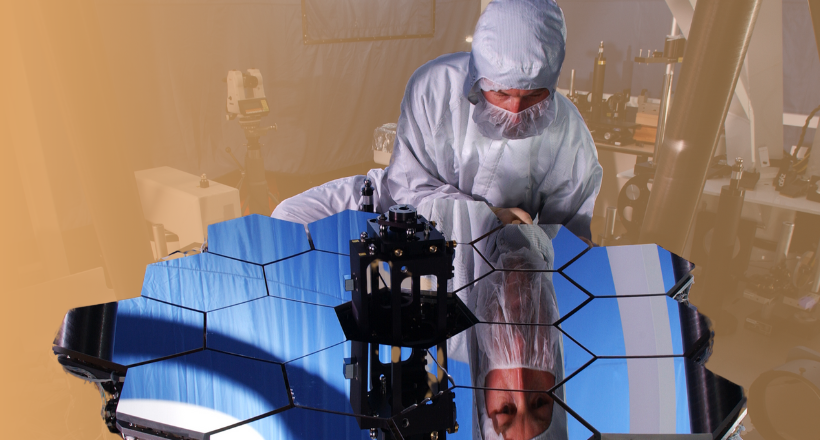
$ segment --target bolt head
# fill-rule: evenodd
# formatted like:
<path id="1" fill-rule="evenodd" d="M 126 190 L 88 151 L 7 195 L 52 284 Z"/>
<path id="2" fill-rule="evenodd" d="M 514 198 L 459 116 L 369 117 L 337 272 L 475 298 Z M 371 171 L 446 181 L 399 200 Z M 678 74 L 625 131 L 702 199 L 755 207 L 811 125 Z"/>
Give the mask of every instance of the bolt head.
<path id="1" fill-rule="evenodd" d="M 433 245 L 432 244 L 429 248 L 429 252 L 433 254 L 437 253 L 437 246 Z"/>
<path id="2" fill-rule="evenodd" d="M 376 247 L 375 244 L 370 244 L 368 248 L 369 254 L 371 256 L 375 255 L 376 251 Z"/>
<path id="3" fill-rule="evenodd" d="M 360 238 L 363 240 L 367 239 L 368 237 L 368 236 L 367 232 L 363 232 L 360 234 Z"/>
<path id="4" fill-rule="evenodd" d="M 403 251 L 400 249 L 395 249 L 394 254 L 397 257 L 401 257 L 403 255 Z"/>

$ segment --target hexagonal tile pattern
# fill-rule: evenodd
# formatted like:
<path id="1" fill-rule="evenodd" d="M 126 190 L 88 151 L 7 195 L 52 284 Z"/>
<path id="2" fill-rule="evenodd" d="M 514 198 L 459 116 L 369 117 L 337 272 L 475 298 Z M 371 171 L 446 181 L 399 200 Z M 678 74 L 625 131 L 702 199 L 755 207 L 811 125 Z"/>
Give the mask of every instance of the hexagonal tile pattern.
<path id="1" fill-rule="evenodd" d="M 367 224 L 367 219 L 377 218 L 379 214 L 350 210 L 342 212 L 309 224 L 308 227 L 315 249 L 342 254 L 349 255 L 350 247 L 350 240 L 359 239 L 361 232 L 369 231 Z"/>
<path id="2" fill-rule="evenodd" d="M 254 440 L 277 439 L 328 439 L 351 440 L 370 440 L 369 431 L 360 429 L 355 417 L 296 407 L 213 435 L 210 440 Z"/>
<path id="3" fill-rule="evenodd" d="M 511 340 L 523 341 L 526 360 L 532 368 L 537 366 L 538 362 L 531 362 L 537 357 L 542 362 L 550 360 L 552 356 L 540 354 L 540 347 L 535 346 L 536 342 L 543 339 L 544 335 L 552 329 L 554 335 L 560 338 L 560 351 L 563 356 L 563 366 L 558 363 L 553 365 L 555 380 L 553 387 L 582 368 L 586 364 L 594 358 L 591 354 L 558 329 L 552 326 L 529 325 L 492 324 L 480 323 L 475 325 L 471 331 L 477 332 L 477 337 L 500 338 L 491 343 L 503 344 Z M 551 387 L 544 388 L 537 382 L 524 382 L 515 386 L 509 387 L 503 384 L 474 384 L 467 367 L 461 375 L 452 373 L 456 386 L 467 388 L 491 388 L 515 390 L 528 390 L 549 391 Z M 522 365 L 521 357 L 516 356 L 508 357 L 508 351 L 503 359 L 495 359 L 493 363 L 499 365 Z M 485 353 L 484 347 L 480 343 L 478 351 Z M 550 368 L 543 364 L 542 368 Z"/>
<path id="4" fill-rule="evenodd" d="M 663 295 L 670 291 L 678 280 L 675 276 L 672 263 L 672 254 L 657 245 L 631 245 L 627 246 L 599 247 L 592 248 L 561 271 L 595 297 L 614 296 Z"/>
<path id="5" fill-rule="evenodd" d="M 526 401 L 535 402 L 542 402 L 538 416 L 533 418 L 534 414 L 525 414 L 531 423 L 529 427 L 539 430 L 533 438 L 546 438 L 551 439 L 555 438 L 573 440 L 590 440 L 595 438 L 593 432 L 564 408 L 564 403 L 559 389 L 556 393 L 537 391 L 513 391 L 468 389 L 456 387 L 454 391 L 457 397 L 460 392 L 468 390 L 477 394 L 482 394 L 482 399 L 485 403 L 484 414 L 497 411 L 498 407 L 493 404 L 507 404 L 523 394 Z M 501 438 L 500 432 L 494 431 L 490 433 L 483 431 L 480 433 L 476 433 L 474 437 L 463 437 L 466 438 Z M 550 406 L 549 418 L 544 413 L 543 402 Z M 479 429 L 495 429 L 495 425 L 489 423 Z M 547 435 L 542 437 L 546 430 Z"/>
<path id="6" fill-rule="evenodd" d="M 567 397 L 566 403 L 597 430 L 602 433 L 630 433 L 653 434 L 671 433 L 690 434 L 689 407 L 684 358 L 663 358 L 596 359 L 593 363 L 568 380 L 561 388 Z"/>
<path id="7" fill-rule="evenodd" d="M 147 267 L 142 292 L 142 296 L 205 312 L 240 303 L 267 295 L 262 267 L 207 253 L 152 264 Z"/>
<path id="8" fill-rule="evenodd" d="M 147 298 L 140 297 L 118 302 L 112 361 L 126 367 L 202 348 L 204 329 L 204 314 L 202 313 L 167 304 Z"/>
<path id="9" fill-rule="evenodd" d="M 538 289 L 541 295 L 522 295 L 517 291 L 505 300 L 510 301 L 508 307 L 514 303 L 515 310 L 541 310 L 539 314 L 521 313 L 505 313 L 503 323 L 512 324 L 532 324 L 551 325 L 561 321 L 565 317 L 576 311 L 586 301 L 591 300 L 591 296 L 576 286 L 568 279 L 561 274 L 553 272 L 511 271 L 496 270 L 487 276 L 475 282 L 471 287 L 485 293 L 498 291 L 505 285 L 527 286 L 527 289 Z M 485 316 L 480 312 L 476 310 L 476 317 L 482 322 L 497 322 Z M 557 314 L 551 313 L 552 307 L 552 300 L 557 308 Z"/>
<path id="10" fill-rule="evenodd" d="M 227 439 L 319 438 L 368 439 L 368 431 L 358 429 L 342 365 L 352 352 L 333 308 L 351 299 L 343 280 L 350 274 L 348 241 L 357 237 L 372 214 L 349 211 L 308 225 L 315 249 L 311 249 L 304 226 L 254 215 L 210 226 L 210 252 L 149 265 L 140 298 L 71 310 L 56 338 L 54 349 L 101 369 L 103 376 L 127 369 L 117 413 L 120 423 L 133 423 L 176 437 Z M 483 203 L 460 205 L 455 201 L 440 201 L 427 208 L 449 240 L 457 240 L 454 277 L 448 284 L 482 320 L 479 310 L 490 311 L 483 321 L 450 339 L 448 371 L 453 383 L 461 430 L 448 438 L 473 438 L 473 426 L 495 427 L 473 422 L 473 408 L 492 393 L 509 396 L 522 391 L 551 402 L 552 418 L 548 429 L 564 438 L 584 440 L 600 433 L 631 434 L 690 433 L 687 371 L 714 378 L 709 371 L 685 358 L 680 316 L 682 306 L 667 296 L 676 283 L 672 254 L 655 245 L 591 248 L 560 225 L 512 225 L 495 228 L 496 219 Z M 490 301 L 478 308 L 480 293 L 498 294 L 519 277 L 530 287 L 537 281 L 546 301 L 520 301 L 520 294 L 502 307 Z M 492 267 L 501 255 L 526 247 L 546 261 L 536 269 Z M 474 384 L 479 369 L 506 370 L 530 364 L 543 373 Z M 722 407 L 735 408 L 743 391 L 729 382 L 720 385 L 730 391 Z M 427 356 L 426 374 L 440 373 L 434 349 Z M 516 313 L 551 306 L 553 298 L 558 313 Z M 374 362 L 389 363 L 390 347 L 383 346 Z M 545 380 L 544 369 L 551 369 L 556 381 L 547 387 Z M 547 335 L 557 342 L 548 354 L 543 348 Z M 480 359 L 494 349 L 498 358 L 488 364 Z M 382 276 L 389 279 L 390 264 L 384 263 Z M 98 348 L 82 344 L 99 339 Z M 96 335 L 90 328 L 107 329 Z"/>
<path id="11" fill-rule="evenodd" d="M 203 348 L 204 324 L 205 314 L 142 297 L 122 301 L 76 308 L 69 311 L 64 318 L 64 325 L 58 333 L 54 341 L 56 349 L 70 355 L 84 357 L 88 360 L 98 360 L 116 370 L 123 370 L 128 367 Z M 82 333 L 90 328 L 105 329 L 107 334 L 89 337 Z"/>
<path id="12" fill-rule="evenodd" d="M 208 226 L 208 248 L 209 252 L 252 263 L 264 265 L 310 250 L 310 245 L 303 225 L 254 214 L 223 222 L 214 224 Z"/>
<path id="13" fill-rule="evenodd" d="M 679 307 L 686 307 L 666 296 L 643 296 L 639 297 L 607 298 L 595 298 L 562 323 L 562 329 L 597 356 L 667 356 L 684 354 L 680 326 Z"/>
<path id="14" fill-rule="evenodd" d="M 561 225 L 506 225 L 493 231 L 477 240 L 473 244 L 478 251 L 497 269 L 502 268 L 496 264 L 500 254 L 514 249 L 518 249 L 526 245 L 534 251 L 543 254 L 547 265 L 546 270 L 558 270 L 572 261 L 588 249 L 588 245 Z"/>
<path id="15" fill-rule="evenodd" d="M 167 433 L 199 438 L 204 434 L 281 409 L 289 404 L 288 394 L 281 365 L 208 350 L 131 368 L 128 371 L 117 410 L 117 419 L 122 422 L 144 423 L 145 419 L 163 427 Z"/>
<path id="16" fill-rule="evenodd" d="M 557 233 L 552 241 L 554 252 L 554 257 L 553 268 L 559 269 L 590 248 L 589 245 L 569 231 L 566 227 L 559 225 Z"/>
<path id="17" fill-rule="evenodd" d="M 324 349 L 345 341 L 345 336 L 332 308 L 269 296 L 212 312 L 208 314 L 207 347 L 218 350 L 258 359 L 280 362 L 286 362 Z M 322 327 L 317 328 L 317 323 L 322 323 Z"/>
<path id="18" fill-rule="evenodd" d="M 312 251 L 265 266 L 264 270 L 268 285 L 270 295 L 299 300 L 319 304 L 335 306 L 350 300 L 352 294 L 344 290 L 344 278 L 351 275 L 349 256 L 319 251 Z"/>
<path id="19" fill-rule="evenodd" d="M 292 361 L 285 364 L 286 372 L 295 404 L 303 407 L 345 414 L 355 414 L 349 400 L 349 383 L 343 374 L 344 358 L 351 356 L 351 342 L 348 341 Z"/>

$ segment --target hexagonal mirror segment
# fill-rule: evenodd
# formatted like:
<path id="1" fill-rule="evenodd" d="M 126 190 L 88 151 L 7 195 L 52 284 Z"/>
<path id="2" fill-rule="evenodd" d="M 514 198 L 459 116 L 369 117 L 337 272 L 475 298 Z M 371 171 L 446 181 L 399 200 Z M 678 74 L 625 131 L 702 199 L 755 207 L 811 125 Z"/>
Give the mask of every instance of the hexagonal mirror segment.
<path id="1" fill-rule="evenodd" d="M 523 438 L 585 440 L 596 438 L 585 420 L 576 418 L 571 412 L 567 411 L 560 390 L 554 392 L 532 391 L 509 391 L 497 389 L 471 389 L 475 396 L 473 406 L 479 420 L 473 424 L 473 435 L 467 438 L 485 439 L 508 438 Z M 454 390 L 457 396 L 465 389 L 458 387 Z"/>
<path id="2" fill-rule="evenodd" d="M 615 296 L 659 295 L 669 293 L 686 274 L 676 274 L 672 253 L 656 245 L 635 245 L 592 248 L 561 271 L 588 292 L 597 297 Z"/>
<path id="3" fill-rule="evenodd" d="M 285 221 L 260 215 L 255 214 L 214 224 L 208 226 L 208 251 L 217 254 L 239 260 L 262 265 L 267 264 L 310 250 L 310 246 L 304 225 Z"/>
<path id="4" fill-rule="evenodd" d="M 575 312 L 586 302 L 592 299 L 590 295 L 579 288 L 560 273 L 552 272 L 496 270 L 475 282 L 470 288 L 468 295 L 472 297 L 475 312 L 479 322 L 489 322 L 513 324 L 536 324 L 547 325 L 556 324 Z"/>
<path id="5" fill-rule="evenodd" d="M 351 296 L 350 292 L 345 290 L 344 279 L 350 277 L 350 256 L 320 251 L 311 251 L 265 266 L 264 270 L 270 295 L 318 304 L 334 306 L 350 300 Z"/>
<path id="6" fill-rule="evenodd" d="M 665 295 L 614 298 L 595 298 L 561 323 L 564 331 L 597 356 L 661 356 L 684 355 L 684 350 L 680 319 L 680 308 L 686 306 Z"/>
<path id="7" fill-rule="evenodd" d="M 378 217 L 379 214 L 351 210 L 347 210 L 320 220 L 310 223 L 308 226 L 311 238 L 315 249 L 342 254 L 349 255 L 350 249 L 350 240 L 359 239 L 362 232 L 370 232 L 367 226 L 367 220 Z"/>
<path id="8" fill-rule="evenodd" d="M 345 338 L 333 308 L 269 296 L 208 313 L 207 344 L 208 348 L 253 358 L 278 362 L 287 362 L 344 342 Z"/>
<path id="9" fill-rule="evenodd" d="M 237 304 L 268 295 L 262 267 L 208 253 L 204 253 L 153 264 L 147 267 L 142 290 L 142 296 L 205 312 Z"/>
<path id="10" fill-rule="evenodd" d="M 117 418 L 124 434 L 140 438 L 139 433 L 159 433 L 166 438 L 177 436 L 184 438 L 202 438 L 207 434 L 245 421 L 281 410 L 290 404 L 281 364 L 257 360 L 209 350 L 194 353 L 132 368 L 128 371 L 117 409 Z"/>
<path id="11" fill-rule="evenodd" d="M 593 359 L 592 354 L 576 343 L 556 326 L 496 324 L 479 323 L 467 332 L 475 332 L 476 344 L 469 361 L 475 363 L 472 377 L 468 365 L 448 358 L 448 363 L 458 366 L 463 365 L 462 374 L 455 374 L 448 368 L 456 386 L 468 388 L 488 388 L 510 390 L 550 391 Z M 448 349 L 452 356 L 457 356 L 464 342 L 454 338 L 448 341 Z M 544 347 L 552 347 L 548 352 Z M 471 340 L 470 335 L 464 340 Z"/>
<path id="12" fill-rule="evenodd" d="M 566 396 L 566 403 L 582 418 L 601 433 L 625 434 L 691 434 L 688 393 L 684 358 L 674 357 L 659 358 L 598 359 L 567 381 L 561 388 Z"/>
<path id="13" fill-rule="evenodd" d="M 350 391 L 349 382 L 344 375 L 344 358 L 351 358 L 351 342 L 348 341 L 323 350 L 286 363 L 285 367 L 294 402 L 297 406 L 345 414 L 356 415 L 350 403 Z"/>
<path id="14" fill-rule="evenodd" d="M 498 259 L 502 254 L 524 248 L 528 248 L 534 252 L 541 254 L 546 265 L 542 270 L 555 271 L 565 266 L 575 259 L 589 248 L 587 244 L 564 227 L 560 225 L 532 225 L 521 224 L 517 225 L 506 225 L 493 231 L 474 243 L 475 247 L 491 264 L 496 269 L 506 268 Z"/>
<path id="15" fill-rule="evenodd" d="M 369 431 L 360 429 L 356 417 L 295 407 L 285 411 L 226 430 L 210 436 L 210 440 L 263 440 L 286 439 L 329 439 L 352 440 L 370 440 Z"/>
<path id="16" fill-rule="evenodd" d="M 115 302 L 72 309 L 66 314 L 61 327 L 54 341 L 55 351 L 84 358 L 88 362 L 115 370 L 122 371 L 128 367 L 203 348 L 204 322 L 204 314 L 150 299 L 141 297 Z M 106 334 L 82 335 L 89 328 L 106 329 Z"/>

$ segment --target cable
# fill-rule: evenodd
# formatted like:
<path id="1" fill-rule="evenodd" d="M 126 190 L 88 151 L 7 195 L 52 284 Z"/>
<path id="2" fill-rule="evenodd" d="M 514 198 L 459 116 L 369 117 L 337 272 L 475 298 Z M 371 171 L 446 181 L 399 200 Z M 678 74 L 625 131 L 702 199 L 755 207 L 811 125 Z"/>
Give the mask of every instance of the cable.
<path id="1" fill-rule="evenodd" d="M 106 395 L 101 383 L 114 381 L 111 379 L 98 379 L 91 373 L 83 369 L 71 366 L 63 365 L 63 369 L 69 374 L 84 381 L 93 383 L 97 387 L 100 394 L 102 405 L 100 415 L 105 421 L 105 409 L 107 405 L 107 400 Z"/>
<path id="2" fill-rule="evenodd" d="M 453 378 L 449 374 L 446 369 L 441 366 L 437 361 L 435 357 L 430 351 L 428 348 L 427 351 L 430 356 L 439 368 L 444 372 L 448 379 L 453 385 L 453 386 L 457 386 Z"/>
<path id="3" fill-rule="evenodd" d="M 802 160 L 797 161 L 797 155 L 803 144 L 806 133 L 811 120 L 818 111 L 820 111 L 820 105 L 812 110 L 808 116 L 804 125 L 802 128 L 798 143 L 792 156 L 795 162 L 794 169 L 799 174 L 804 172 L 808 167 L 808 163 L 812 148 L 812 145 L 809 145 L 805 154 Z M 815 137 L 820 133 L 820 130 L 815 130 Z"/>

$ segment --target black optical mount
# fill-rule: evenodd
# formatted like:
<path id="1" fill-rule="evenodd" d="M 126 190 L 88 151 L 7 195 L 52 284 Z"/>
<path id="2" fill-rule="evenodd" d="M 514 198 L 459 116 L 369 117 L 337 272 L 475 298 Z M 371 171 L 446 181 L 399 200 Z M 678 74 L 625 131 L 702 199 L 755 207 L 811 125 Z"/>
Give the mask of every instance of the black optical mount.
<path id="1" fill-rule="evenodd" d="M 447 280 L 452 278 L 456 242 L 450 242 L 410 205 L 394 205 L 388 212 L 368 221 L 367 231 L 362 232 L 361 238 L 350 242 L 351 279 L 346 281 L 346 289 L 352 291 L 352 301 L 336 307 L 337 315 L 347 338 L 353 341 L 351 358 L 345 360 L 345 375 L 350 381 L 350 401 L 355 413 L 371 417 L 356 417 L 361 429 L 371 429 L 371 438 L 394 439 L 417 439 L 444 438 L 458 429 L 453 391 L 448 388 L 446 339 L 472 326 L 477 320 L 459 298 L 447 290 Z M 434 360 L 438 374 L 428 373 L 428 349 L 434 346 L 436 350 Z M 390 346 L 390 362 L 382 363 L 379 359 L 379 345 Z M 410 348 L 410 356 L 402 360 L 401 347 Z M 430 282 L 430 289 L 422 289 L 422 280 Z"/>

